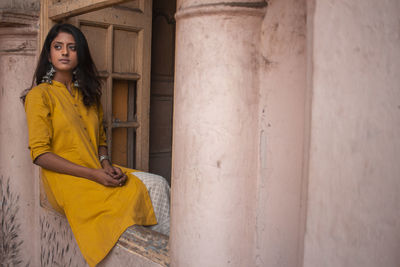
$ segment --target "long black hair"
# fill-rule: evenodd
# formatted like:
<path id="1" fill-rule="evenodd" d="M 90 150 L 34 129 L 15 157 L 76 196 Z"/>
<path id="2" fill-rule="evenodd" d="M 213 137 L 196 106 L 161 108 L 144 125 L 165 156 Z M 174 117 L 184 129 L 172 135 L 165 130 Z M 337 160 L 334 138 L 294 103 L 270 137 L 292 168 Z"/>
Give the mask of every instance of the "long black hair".
<path id="1" fill-rule="evenodd" d="M 79 90 L 83 93 L 83 102 L 85 106 L 90 106 L 99 103 L 101 95 L 101 84 L 96 67 L 91 57 L 87 41 L 81 30 L 71 24 L 61 23 L 53 26 L 47 35 L 41 52 L 35 72 L 32 87 L 24 92 L 21 98 L 24 102 L 26 95 L 35 84 L 38 85 L 42 82 L 43 77 L 50 68 L 50 61 L 49 63 L 51 43 L 57 36 L 61 32 L 70 34 L 74 37 L 77 51 L 78 64 L 76 70 L 75 78 L 78 82 L 79 86 Z"/>

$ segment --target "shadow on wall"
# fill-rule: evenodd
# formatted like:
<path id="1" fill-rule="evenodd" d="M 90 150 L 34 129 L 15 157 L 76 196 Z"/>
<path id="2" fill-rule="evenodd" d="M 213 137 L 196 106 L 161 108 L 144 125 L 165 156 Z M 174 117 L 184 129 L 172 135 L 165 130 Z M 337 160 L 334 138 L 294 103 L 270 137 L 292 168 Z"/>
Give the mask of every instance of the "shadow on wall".
<path id="1" fill-rule="evenodd" d="M 21 246 L 23 242 L 19 236 L 20 230 L 20 224 L 18 221 L 17 216 L 19 209 L 19 194 L 13 192 L 10 186 L 10 178 L 5 179 L 1 175 L 0 182 L 0 198 L 1 202 L 0 213 L 0 219 L 1 223 L 0 232 L 0 266 L 23 266 L 24 264 L 21 255 Z M 29 267 L 29 262 L 24 265 Z"/>

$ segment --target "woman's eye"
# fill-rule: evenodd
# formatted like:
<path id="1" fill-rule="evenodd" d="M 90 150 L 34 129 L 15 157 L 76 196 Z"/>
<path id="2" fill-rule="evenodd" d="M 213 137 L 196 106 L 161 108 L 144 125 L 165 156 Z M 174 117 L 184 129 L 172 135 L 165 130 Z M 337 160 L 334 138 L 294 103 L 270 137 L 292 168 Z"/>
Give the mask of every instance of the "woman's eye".
<path id="1" fill-rule="evenodd" d="M 75 45 L 71 45 L 70 47 L 69 45 L 69 49 L 73 51 L 76 51 L 76 46 Z"/>
<path id="2" fill-rule="evenodd" d="M 61 48 L 61 46 L 59 45 L 54 45 L 54 47 L 56 50 L 60 50 Z"/>

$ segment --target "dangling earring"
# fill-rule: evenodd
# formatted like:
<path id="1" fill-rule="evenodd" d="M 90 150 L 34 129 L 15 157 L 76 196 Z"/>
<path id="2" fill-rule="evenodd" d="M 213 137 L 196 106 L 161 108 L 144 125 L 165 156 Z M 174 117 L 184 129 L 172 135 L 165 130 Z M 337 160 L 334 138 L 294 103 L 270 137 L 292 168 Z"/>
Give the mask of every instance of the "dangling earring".
<path id="1" fill-rule="evenodd" d="M 73 85 L 78 88 L 79 87 L 79 83 L 77 78 L 77 74 L 79 70 L 77 69 L 79 68 L 75 68 L 72 73 L 73 75 L 73 79 L 72 77 L 73 81 Z"/>
<path id="2" fill-rule="evenodd" d="M 41 84 L 42 83 L 47 83 L 52 84 L 52 80 L 56 71 L 54 68 L 54 67 L 51 62 L 50 64 L 50 68 L 42 78 Z"/>

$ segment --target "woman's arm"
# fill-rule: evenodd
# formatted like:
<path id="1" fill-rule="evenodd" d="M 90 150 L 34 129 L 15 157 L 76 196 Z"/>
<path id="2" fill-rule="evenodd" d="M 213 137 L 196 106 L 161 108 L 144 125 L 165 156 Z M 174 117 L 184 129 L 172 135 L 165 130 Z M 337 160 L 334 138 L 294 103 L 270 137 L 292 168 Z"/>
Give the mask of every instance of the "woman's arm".
<path id="1" fill-rule="evenodd" d="M 108 173 L 103 169 L 93 169 L 78 165 L 59 156 L 51 152 L 47 152 L 37 157 L 34 162 L 36 164 L 43 168 L 56 172 L 69 175 L 81 177 L 99 183 L 103 185 L 112 187 L 121 186 L 125 183 L 126 176 L 113 176 Z"/>

